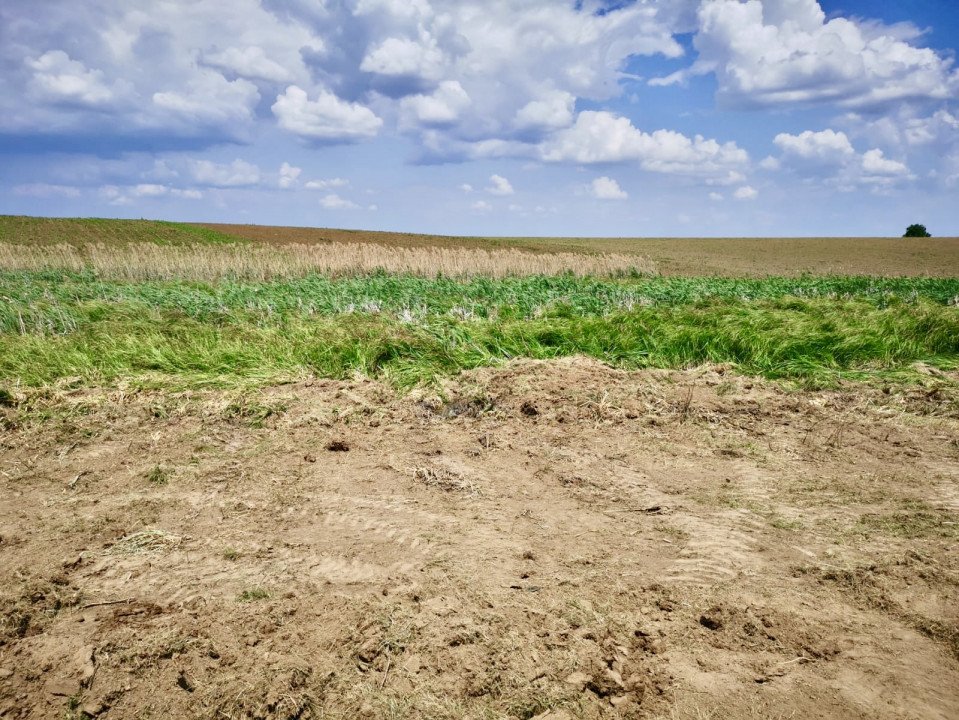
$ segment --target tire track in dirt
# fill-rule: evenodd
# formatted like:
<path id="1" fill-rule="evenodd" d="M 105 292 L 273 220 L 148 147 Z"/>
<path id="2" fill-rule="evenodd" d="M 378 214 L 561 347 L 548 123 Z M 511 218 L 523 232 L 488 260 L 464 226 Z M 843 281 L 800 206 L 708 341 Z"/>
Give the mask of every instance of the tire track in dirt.
<path id="1" fill-rule="evenodd" d="M 311 577 L 333 584 L 353 584 L 379 582 L 396 575 L 411 574 L 437 559 L 437 550 L 424 535 L 444 519 L 438 515 L 412 510 L 401 503 L 365 500 L 345 503 L 346 508 L 327 512 L 321 522 L 322 532 L 314 528 L 305 530 L 307 537 L 313 536 L 313 541 L 326 547 L 307 569 Z M 340 546 L 339 540 L 351 540 L 347 554 L 332 549 Z"/>
<path id="2" fill-rule="evenodd" d="M 672 518 L 673 524 L 687 534 L 690 538 L 667 573 L 668 581 L 679 584 L 712 585 L 733 580 L 744 574 L 754 574 L 760 570 L 762 563 L 756 552 L 756 541 L 747 531 L 755 528 L 757 523 L 749 512 L 737 510 L 717 514 L 712 519 L 678 514 Z"/>
<path id="3" fill-rule="evenodd" d="M 312 499 L 295 518 L 283 517 L 267 538 L 262 535 L 262 515 L 239 517 L 226 534 L 197 545 L 186 537 L 176 550 L 125 555 L 102 554 L 87 561 L 77 574 L 87 593 L 99 600 L 111 600 L 130 595 L 129 587 L 136 587 L 136 599 L 171 607 L 192 601 L 197 597 L 230 596 L 252 587 L 327 585 L 350 586 L 379 583 L 414 573 L 443 557 L 429 536 L 449 518 L 411 508 L 407 502 L 336 496 Z M 258 536 L 265 542 L 246 551 L 241 544 L 237 560 L 225 559 L 223 548 L 231 545 L 230 539 L 240 540 Z M 314 507 L 325 508 L 322 517 L 314 515 Z"/>
<path id="4" fill-rule="evenodd" d="M 725 468 L 729 484 L 717 492 L 716 501 L 733 505 L 732 509 L 719 511 L 704 516 L 681 512 L 674 517 L 673 524 L 688 534 L 689 538 L 667 575 L 671 582 L 694 585 L 713 585 L 734 580 L 745 575 L 753 575 L 761 571 L 765 563 L 758 551 L 757 536 L 766 530 L 766 522 L 754 512 L 736 505 L 769 505 L 772 501 L 768 485 L 762 473 L 750 464 L 737 462 Z"/>

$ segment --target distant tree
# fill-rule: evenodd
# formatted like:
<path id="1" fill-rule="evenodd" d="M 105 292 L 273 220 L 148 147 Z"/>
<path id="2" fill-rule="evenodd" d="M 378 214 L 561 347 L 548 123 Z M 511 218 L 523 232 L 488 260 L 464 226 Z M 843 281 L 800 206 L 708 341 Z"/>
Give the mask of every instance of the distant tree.
<path id="1" fill-rule="evenodd" d="M 913 224 L 907 227 L 904 237 L 931 237 L 924 225 L 920 224 Z"/>

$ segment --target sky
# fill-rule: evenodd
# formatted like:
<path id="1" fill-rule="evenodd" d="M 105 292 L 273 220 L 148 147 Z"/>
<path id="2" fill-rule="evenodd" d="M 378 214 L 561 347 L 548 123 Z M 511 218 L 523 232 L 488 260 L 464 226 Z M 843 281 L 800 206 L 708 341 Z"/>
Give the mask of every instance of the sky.
<path id="1" fill-rule="evenodd" d="M 0 214 L 134 218 L 502 236 L 898 236 L 912 223 L 924 223 L 934 236 L 959 236 L 959 3 L 950 0 L 241 0 L 47 0 L 0 3 Z"/>

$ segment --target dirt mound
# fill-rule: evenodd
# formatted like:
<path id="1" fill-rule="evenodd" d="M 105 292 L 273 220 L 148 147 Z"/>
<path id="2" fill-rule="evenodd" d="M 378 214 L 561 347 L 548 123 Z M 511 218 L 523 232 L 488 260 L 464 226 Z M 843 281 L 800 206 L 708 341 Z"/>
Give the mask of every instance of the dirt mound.
<path id="1" fill-rule="evenodd" d="M 619 372 L 594 361 L 575 359 L 477 370 L 434 390 L 400 396 L 374 381 L 316 381 L 249 392 L 165 393 L 70 389 L 7 393 L 0 425 L 0 717 L 151 717 L 246 718 L 388 717 L 443 718 L 955 717 L 959 701 L 959 553 L 959 423 L 955 377 L 930 376 L 924 388 L 867 388 L 851 384 L 821 392 L 790 390 L 716 368 L 685 372 Z"/>

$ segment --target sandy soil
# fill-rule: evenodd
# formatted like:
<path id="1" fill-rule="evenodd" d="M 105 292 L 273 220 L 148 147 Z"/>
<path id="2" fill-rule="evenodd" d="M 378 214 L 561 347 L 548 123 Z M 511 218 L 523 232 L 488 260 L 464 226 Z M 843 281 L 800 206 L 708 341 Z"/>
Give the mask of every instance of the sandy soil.
<path id="1" fill-rule="evenodd" d="M 143 393 L 62 389 L 4 398 L 0 421 L 0 716 L 7 718 L 647 718 L 959 718 L 959 377 L 928 376 L 926 386 L 905 390 L 849 386 L 822 392 L 791 391 L 715 369 L 684 372 L 620 372 L 577 358 L 555 363 L 526 362 L 465 375 L 438 392 L 398 396 L 379 383 L 317 381 L 240 395 L 235 392 Z"/>

